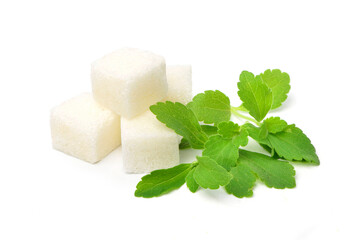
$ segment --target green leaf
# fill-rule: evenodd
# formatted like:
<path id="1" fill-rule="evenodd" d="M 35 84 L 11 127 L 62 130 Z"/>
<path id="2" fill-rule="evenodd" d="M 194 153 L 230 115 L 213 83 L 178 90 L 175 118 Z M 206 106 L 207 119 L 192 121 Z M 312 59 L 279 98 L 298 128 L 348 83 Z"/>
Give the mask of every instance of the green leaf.
<path id="1" fill-rule="evenodd" d="M 188 174 L 186 177 L 186 182 L 187 186 L 191 192 L 195 193 L 198 190 L 199 186 L 196 182 L 193 175 L 195 170 L 195 168 L 193 168 Z"/>
<path id="2" fill-rule="evenodd" d="M 229 122 L 221 122 L 218 126 L 218 133 L 224 138 L 230 139 L 232 138 L 233 139 L 233 143 L 237 148 L 240 146 L 246 146 L 248 142 L 248 133 L 246 129 L 241 127 L 237 124 L 231 121 L 227 121 Z"/>
<path id="3" fill-rule="evenodd" d="M 225 168 L 226 170 L 230 170 L 231 167 L 235 166 L 238 158 L 238 146 L 234 145 L 232 139 L 227 139 L 219 135 L 214 135 L 209 138 L 205 145 L 205 149 L 203 151 L 202 155 L 205 156 L 209 157 L 214 160 L 221 166 Z"/>
<path id="4" fill-rule="evenodd" d="M 273 101 L 271 109 L 275 109 L 281 106 L 281 105 L 287 98 L 287 94 L 289 93 L 290 89 L 290 78 L 288 74 L 277 69 L 272 70 L 268 69 L 264 73 L 260 74 L 260 75 L 262 79 L 272 91 L 273 99 Z"/>
<path id="5" fill-rule="evenodd" d="M 239 135 L 238 135 L 233 138 L 233 142 L 235 146 L 240 147 L 238 146 L 243 146 L 243 147 L 247 145 L 248 143 L 248 138 L 249 134 L 247 130 L 245 130 L 247 129 L 242 127 L 240 131 Z"/>
<path id="6" fill-rule="evenodd" d="M 232 175 L 219 165 L 213 160 L 211 158 L 204 156 L 200 157 L 197 157 L 198 163 L 199 163 L 197 167 L 196 167 L 194 171 L 193 176 L 196 182 L 202 187 L 206 189 L 208 188 L 211 189 L 217 189 L 221 186 L 227 185 L 230 181 L 232 179 Z"/>
<path id="7" fill-rule="evenodd" d="M 231 121 L 226 121 L 228 122 L 222 122 L 218 124 L 218 133 L 225 138 L 231 138 L 239 134 L 240 130 L 240 126 L 237 124 Z"/>
<path id="8" fill-rule="evenodd" d="M 249 136 L 259 143 L 259 144 L 263 146 L 264 145 L 270 147 L 272 147 L 270 142 L 268 141 L 267 134 L 266 138 L 261 138 L 263 137 L 263 133 L 261 133 L 261 130 L 263 130 L 259 127 L 257 127 L 249 123 L 246 123 L 241 127 L 247 130 L 249 134 Z M 272 154 L 273 156 L 273 151 Z"/>
<path id="9" fill-rule="evenodd" d="M 191 146 L 188 140 L 184 138 L 182 138 L 180 143 L 179 145 L 179 149 L 186 149 L 191 148 Z"/>
<path id="10" fill-rule="evenodd" d="M 189 141 L 192 148 L 197 149 L 203 149 L 204 145 L 208 138 L 201 128 L 199 123 L 193 112 L 184 105 L 178 102 L 174 103 L 169 101 L 164 102 L 158 102 L 157 104 L 150 106 L 150 110 L 154 113 L 159 121 L 163 123 L 168 127 L 174 130 L 178 134 L 182 136 Z"/>
<path id="11" fill-rule="evenodd" d="M 270 109 L 272 105 L 272 93 L 268 86 L 264 83 L 260 76 L 255 76 L 251 73 L 247 71 L 243 71 L 240 76 L 240 82 L 238 82 L 238 90 L 239 88 L 238 94 L 240 98 L 243 102 L 244 107 L 249 110 L 249 114 L 254 117 L 258 122 L 262 121 Z"/>
<path id="12" fill-rule="evenodd" d="M 317 155 L 314 147 L 311 143 L 310 139 L 303 133 L 301 129 L 298 128 L 293 125 L 289 125 L 284 131 L 273 134 L 268 134 L 268 140 L 270 144 L 269 147 L 273 148 L 278 155 L 283 158 L 287 160 L 304 161 L 312 163 L 319 165 L 320 163 L 319 159 Z"/>
<path id="13" fill-rule="evenodd" d="M 262 181 L 269 187 L 273 187 L 279 189 L 289 188 L 293 188 L 296 186 L 295 179 L 295 171 L 293 166 L 288 162 L 277 160 L 268 156 L 258 153 L 248 151 L 244 150 L 239 150 L 239 159 L 240 163 L 244 164 L 250 168 L 259 178 Z"/>
<path id="14" fill-rule="evenodd" d="M 206 125 L 201 125 L 201 128 L 203 131 L 207 136 L 211 136 L 217 134 L 218 128 L 216 126 Z M 179 145 L 179 149 L 184 149 L 191 148 L 191 146 L 188 140 L 182 137 L 181 142 Z"/>
<path id="15" fill-rule="evenodd" d="M 260 130 L 258 135 L 259 139 L 266 139 L 268 135 L 268 130 L 265 124 L 263 124 L 260 126 Z"/>
<path id="16" fill-rule="evenodd" d="M 271 133 L 275 133 L 283 131 L 288 125 L 286 122 L 286 121 L 280 119 L 280 117 L 271 117 L 264 120 L 263 123 L 266 127 L 267 131 Z"/>
<path id="17" fill-rule="evenodd" d="M 275 133 L 269 133 L 265 139 L 261 139 L 259 136 L 260 132 L 260 128 L 256 127 L 251 124 L 247 123 L 243 125 L 248 131 L 250 136 L 274 156 L 278 156 L 281 158 L 292 161 L 303 161 L 317 165 L 321 164 L 317 155 L 314 147 L 311 143 L 310 139 L 298 128 L 293 125 L 288 125 L 283 131 Z"/>
<path id="18" fill-rule="evenodd" d="M 252 138 L 257 141 L 259 138 L 259 136 L 260 128 L 253 125 L 254 124 L 248 123 L 246 123 L 241 126 L 241 127 L 247 131 L 249 136 Z"/>
<path id="19" fill-rule="evenodd" d="M 143 177 L 141 181 L 137 184 L 135 194 L 136 197 L 140 197 L 149 198 L 159 196 L 181 187 L 185 182 L 185 178 L 191 169 L 193 164 L 182 164 L 168 169 L 156 170 L 147 175 Z"/>
<path id="20" fill-rule="evenodd" d="M 280 159 L 281 157 L 277 155 L 277 154 L 272 147 L 268 147 L 270 146 L 271 146 L 271 145 L 267 139 L 266 140 L 268 143 L 269 144 L 259 143 L 260 145 L 261 146 L 268 152 L 272 155 L 270 156 L 276 159 Z"/>
<path id="21" fill-rule="evenodd" d="M 237 166 L 231 169 L 230 173 L 231 173 L 233 177 L 229 184 L 226 185 L 225 188 L 228 193 L 233 195 L 239 198 L 246 197 L 250 197 L 254 194 L 252 190 L 255 185 L 256 177 L 249 167 L 246 165 L 240 162 Z"/>
<path id="22" fill-rule="evenodd" d="M 199 121 L 203 121 L 205 123 L 213 123 L 217 124 L 221 122 L 230 120 L 231 112 L 230 105 L 230 101 L 228 97 L 220 91 L 216 90 L 217 91 L 206 91 L 203 93 L 198 94 L 193 98 L 192 102 L 188 103 L 187 106 L 194 112 L 196 116 Z"/>
<path id="23" fill-rule="evenodd" d="M 206 136 L 210 136 L 215 135 L 217 134 L 218 128 L 216 126 L 206 125 L 201 125 L 202 130 L 208 135 Z"/>

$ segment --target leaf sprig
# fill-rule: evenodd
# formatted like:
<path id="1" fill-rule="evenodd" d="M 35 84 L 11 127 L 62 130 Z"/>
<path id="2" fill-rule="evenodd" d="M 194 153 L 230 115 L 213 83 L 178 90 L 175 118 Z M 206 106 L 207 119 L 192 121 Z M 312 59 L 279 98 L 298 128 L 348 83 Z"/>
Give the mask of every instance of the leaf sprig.
<path id="1" fill-rule="evenodd" d="M 143 177 L 136 187 L 135 196 L 148 198 L 162 195 L 179 188 L 185 183 L 191 192 L 195 192 L 201 187 L 205 189 L 217 189 L 221 186 L 225 187 L 226 192 L 239 198 L 252 196 L 256 180 L 261 180 L 266 186 L 277 189 L 292 188 L 296 187 L 295 178 L 295 171 L 291 161 L 301 161 L 306 164 L 313 165 L 319 165 L 320 161 L 310 140 L 300 129 L 293 124 L 290 125 L 279 117 L 273 117 L 265 118 L 268 112 L 281 106 L 290 90 L 290 78 L 288 74 L 277 69 L 266 71 L 256 76 L 250 72 L 244 70 L 240 75 L 238 86 L 238 94 L 243 104 L 237 107 L 231 106 L 229 98 L 223 93 L 219 91 L 206 91 L 195 96 L 187 106 L 177 102 L 159 102 L 149 108 L 156 115 L 157 119 L 183 137 L 179 146 L 180 150 L 186 148 L 202 149 L 202 156 L 197 156 L 193 163 L 179 165 L 172 168 L 154 171 Z M 242 148 L 248 144 L 249 136 L 269 152 L 269 155 L 248 151 Z M 230 120 L 231 114 L 246 121 L 244 124 L 240 125 Z"/>

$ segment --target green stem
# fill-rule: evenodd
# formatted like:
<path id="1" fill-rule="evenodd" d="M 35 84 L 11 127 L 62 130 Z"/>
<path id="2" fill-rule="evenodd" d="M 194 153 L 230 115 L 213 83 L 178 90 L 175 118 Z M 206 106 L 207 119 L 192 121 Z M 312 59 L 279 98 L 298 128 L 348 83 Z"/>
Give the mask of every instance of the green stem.
<path id="1" fill-rule="evenodd" d="M 231 112 L 236 116 L 243 119 L 250 121 L 254 123 L 258 126 L 262 125 L 259 122 L 252 118 L 239 113 L 237 110 L 237 107 L 231 107 Z"/>
<path id="2" fill-rule="evenodd" d="M 241 105 L 238 107 L 231 107 L 234 109 L 238 111 L 245 112 L 249 112 Z"/>

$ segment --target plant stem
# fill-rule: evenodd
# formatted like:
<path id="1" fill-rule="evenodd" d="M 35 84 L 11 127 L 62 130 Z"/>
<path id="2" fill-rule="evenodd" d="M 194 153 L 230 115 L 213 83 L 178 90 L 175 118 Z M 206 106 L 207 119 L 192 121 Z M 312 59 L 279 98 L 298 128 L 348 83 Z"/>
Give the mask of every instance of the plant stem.
<path id="1" fill-rule="evenodd" d="M 258 126 L 262 125 L 257 121 L 254 119 L 252 119 L 252 118 L 239 113 L 237 110 L 237 107 L 231 107 L 231 112 L 236 116 L 243 119 L 250 121 L 254 123 Z"/>
<path id="2" fill-rule="evenodd" d="M 241 105 L 238 107 L 232 107 L 233 109 L 238 111 L 245 112 L 249 112 Z"/>

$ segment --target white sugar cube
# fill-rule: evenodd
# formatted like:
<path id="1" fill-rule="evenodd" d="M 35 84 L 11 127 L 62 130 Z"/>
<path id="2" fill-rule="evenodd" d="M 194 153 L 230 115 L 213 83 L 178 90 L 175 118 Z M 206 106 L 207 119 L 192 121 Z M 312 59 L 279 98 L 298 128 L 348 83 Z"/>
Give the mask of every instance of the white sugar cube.
<path id="1" fill-rule="evenodd" d="M 172 130 L 168 128 L 162 123 L 158 121 L 153 113 L 148 111 L 132 119 L 121 118 L 122 151 L 122 157 L 125 171 L 131 173 L 146 173 L 158 169 L 169 168 L 179 164 L 179 143 L 177 134 Z"/>
<path id="2" fill-rule="evenodd" d="M 70 155 L 91 163 L 97 162 L 103 158 L 120 145 L 121 134 L 120 133 L 120 117 L 111 111 L 101 106 L 95 101 L 90 93 L 85 93 L 64 102 L 60 105 L 53 108 L 51 112 L 51 131 L 53 147 L 58 150 Z"/>
<path id="3" fill-rule="evenodd" d="M 167 66 L 166 70 L 168 85 L 168 94 L 165 100 L 186 104 L 192 100 L 192 70 L 191 65 L 171 65 Z"/>
<path id="4" fill-rule="evenodd" d="M 166 97 L 167 93 L 166 67 L 164 58 L 160 56 L 150 52 L 129 48 L 124 48 L 111 53 L 99 59 L 92 64 L 91 73 L 93 94 L 96 101 L 125 118 L 131 118 L 144 112 L 152 105 Z"/>

